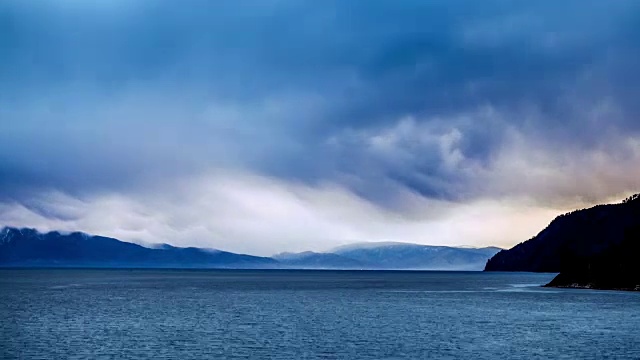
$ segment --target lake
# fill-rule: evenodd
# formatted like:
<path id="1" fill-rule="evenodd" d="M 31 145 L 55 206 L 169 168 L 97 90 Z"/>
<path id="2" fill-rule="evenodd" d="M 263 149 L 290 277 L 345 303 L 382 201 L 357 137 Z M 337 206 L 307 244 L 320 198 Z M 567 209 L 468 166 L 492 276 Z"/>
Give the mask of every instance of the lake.
<path id="1" fill-rule="evenodd" d="M 550 289 L 538 287 L 552 279 L 552 274 L 456 272 L 185 270 L 130 270 L 36 269 L 20 270 L 0 269 L 0 359 L 382 359 L 599 359 L 603 358 L 640 359 L 640 294 L 628 292 Z"/>

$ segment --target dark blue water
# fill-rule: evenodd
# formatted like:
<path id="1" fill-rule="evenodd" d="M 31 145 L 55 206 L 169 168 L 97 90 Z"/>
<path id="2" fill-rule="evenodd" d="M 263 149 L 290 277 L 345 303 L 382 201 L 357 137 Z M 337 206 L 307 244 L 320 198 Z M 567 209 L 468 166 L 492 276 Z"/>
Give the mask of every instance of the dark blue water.
<path id="1" fill-rule="evenodd" d="M 385 359 L 599 359 L 603 358 L 640 359 L 640 294 L 623 292 L 543 289 L 537 286 L 551 279 L 549 274 L 445 273 L 439 272 L 220 271 L 141 270 L 0 270 L 0 359 Z"/>

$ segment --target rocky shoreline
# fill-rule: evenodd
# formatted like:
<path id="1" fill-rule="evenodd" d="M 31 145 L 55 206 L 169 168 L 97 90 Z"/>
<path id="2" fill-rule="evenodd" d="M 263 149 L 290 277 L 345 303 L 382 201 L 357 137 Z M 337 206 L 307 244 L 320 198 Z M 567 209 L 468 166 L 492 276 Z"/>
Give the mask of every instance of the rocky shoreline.
<path id="1" fill-rule="evenodd" d="M 640 278 L 636 278 L 632 279 L 631 276 L 620 276 L 602 275 L 595 277 L 589 277 L 587 278 L 583 275 L 569 275 L 561 273 L 548 284 L 543 287 L 558 288 L 587 289 L 598 290 L 634 291 L 640 291 Z"/>
<path id="2" fill-rule="evenodd" d="M 547 284 L 542 287 L 553 288 L 574 289 L 597 290 L 603 290 L 624 291 L 640 291 L 640 285 L 638 285 L 633 288 L 613 288 L 599 287 L 594 285 L 590 283 L 586 284 L 572 283 L 573 284 L 561 285 L 555 285 Z"/>

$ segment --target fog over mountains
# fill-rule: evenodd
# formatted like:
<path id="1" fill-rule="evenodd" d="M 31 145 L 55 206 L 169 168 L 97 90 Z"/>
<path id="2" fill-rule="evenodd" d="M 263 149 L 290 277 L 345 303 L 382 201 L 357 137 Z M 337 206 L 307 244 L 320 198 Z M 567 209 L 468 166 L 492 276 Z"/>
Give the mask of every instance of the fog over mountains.
<path id="1" fill-rule="evenodd" d="M 462 270 L 477 271 L 482 270 L 487 260 L 499 251 L 499 248 L 463 248 L 440 246 L 430 246 L 406 243 L 359 243 L 335 248 L 324 253 L 310 252 L 277 254 L 270 258 L 239 254 L 212 249 L 205 249 L 192 247 L 182 248 L 164 244 L 151 248 L 106 237 L 94 236 L 79 232 L 65 234 L 58 232 L 41 233 L 33 229 L 5 227 L 0 232 L 0 266 L 15 267 L 138 267 L 161 268 L 274 268 L 297 269 L 346 269 L 389 270 Z"/>
<path id="2" fill-rule="evenodd" d="M 294 254 L 282 254 L 274 256 L 285 265 L 307 268 L 353 268 L 376 269 L 403 269 L 426 270 L 466 270 L 473 271 L 482 269 L 488 259 L 502 249 L 494 247 L 478 248 L 468 248 L 441 246 L 431 246 L 407 243 L 389 242 L 374 242 L 370 243 L 360 243 L 337 247 L 325 253 L 306 252 Z"/>
<path id="3" fill-rule="evenodd" d="M 179 248 L 164 244 L 160 245 L 156 248 L 150 248 L 131 243 L 123 242 L 113 238 L 94 236 L 79 232 L 64 234 L 57 232 L 40 233 L 33 229 L 21 229 L 6 227 L 0 231 L 0 266 L 15 267 L 106 267 L 193 268 L 267 268 L 275 265 L 276 261 L 269 258 L 238 254 L 211 249 L 191 248 Z"/>

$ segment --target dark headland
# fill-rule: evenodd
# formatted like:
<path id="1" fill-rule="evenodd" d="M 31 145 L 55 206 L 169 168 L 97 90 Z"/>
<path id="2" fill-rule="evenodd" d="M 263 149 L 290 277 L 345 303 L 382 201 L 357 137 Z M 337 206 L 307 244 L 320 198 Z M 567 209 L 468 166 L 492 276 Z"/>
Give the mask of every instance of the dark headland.
<path id="1" fill-rule="evenodd" d="M 636 194 L 617 204 L 599 205 L 591 208 L 575 211 L 559 216 L 546 228 L 533 238 L 517 245 L 511 249 L 500 251 L 487 262 L 485 271 L 509 271 L 554 272 L 560 273 L 546 286 L 553 287 L 640 291 L 640 194 Z"/>

